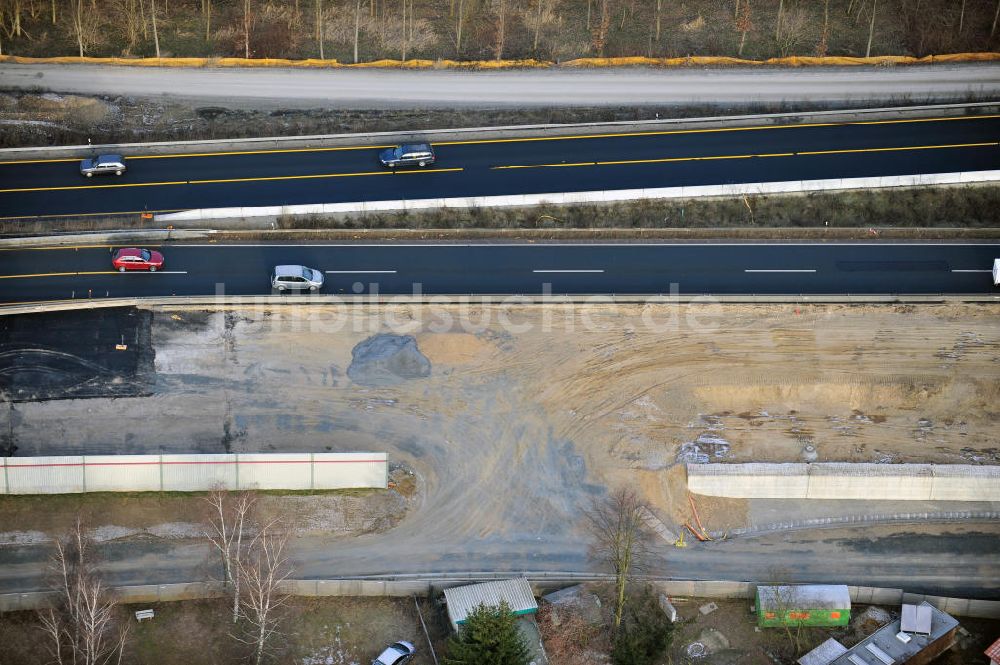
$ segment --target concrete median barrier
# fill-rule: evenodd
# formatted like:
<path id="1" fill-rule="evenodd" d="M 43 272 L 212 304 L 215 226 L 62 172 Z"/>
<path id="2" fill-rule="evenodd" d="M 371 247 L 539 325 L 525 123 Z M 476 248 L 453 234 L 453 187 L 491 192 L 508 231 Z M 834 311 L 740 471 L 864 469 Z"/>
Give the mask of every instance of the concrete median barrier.
<path id="1" fill-rule="evenodd" d="M 321 204 L 232 208 L 199 209 L 154 215 L 156 222 L 165 224 L 196 221 L 260 218 L 315 214 L 355 214 L 448 208 L 524 207 L 549 204 L 554 205 L 603 203 L 626 201 L 710 197 L 731 197 L 830 191 L 965 184 L 1000 181 L 1000 169 L 969 173 L 953 173 L 775 182 L 744 183 L 644 189 L 610 190 L 434 199 L 367 201 Z"/>

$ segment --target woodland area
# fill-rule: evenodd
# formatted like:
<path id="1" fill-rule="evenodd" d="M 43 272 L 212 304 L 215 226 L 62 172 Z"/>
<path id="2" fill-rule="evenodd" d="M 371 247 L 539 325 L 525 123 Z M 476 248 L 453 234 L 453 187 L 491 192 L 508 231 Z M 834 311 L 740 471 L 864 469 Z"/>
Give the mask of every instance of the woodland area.
<path id="1" fill-rule="evenodd" d="M 1000 0 L 668 0 L 0 0 L 0 54 L 45 57 L 58 56 L 322 58 L 361 63 L 383 59 L 538 59 L 558 62 L 580 57 L 621 57 L 738 56 L 754 59 L 794 55 L 923 55 L 996 50 L 1000 44 Z"/>

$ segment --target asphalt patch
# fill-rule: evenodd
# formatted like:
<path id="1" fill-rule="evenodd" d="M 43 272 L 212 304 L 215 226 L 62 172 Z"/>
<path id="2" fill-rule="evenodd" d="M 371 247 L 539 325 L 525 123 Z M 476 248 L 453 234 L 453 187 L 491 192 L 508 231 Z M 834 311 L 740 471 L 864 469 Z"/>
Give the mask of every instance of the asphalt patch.
<path id="1" fill-rule="evenodd" d="M 352 362 L 347 371 L 349 378 L 357 384 L 369 386 L 383 386 L 396 384 L 405 380 L 428 377 L 431 372 L 431 363 L 418 349 L 415 338 L 409 335 L 379 334 L 366 339 L 352 349 Z"/>
<path id="2" fill-rule="evenodd" d="M 835 540 L 837 544 L 859 552 L 877 554 L 895 553 L 901 555 L 912 553 L 923 553 L 949 555 L 959 551 L 963 553 L 980 555 L 1000 552 L 1000 538 L 995 534 L 979 532 L 932 534 L 921 534 L 910 532 L 903 532 L 873 539 L 855 538 L 841 539 Z"/>
<path id="3" fill-rule="evenodd" d="M 150 394 L 155 377 L 154 359 L 155 353 L 151 343 L 152 312 L 130 307 L 46 313 L 0 317 L 0 402 L 27 402 L 62 399 L 136 397 Z"/>

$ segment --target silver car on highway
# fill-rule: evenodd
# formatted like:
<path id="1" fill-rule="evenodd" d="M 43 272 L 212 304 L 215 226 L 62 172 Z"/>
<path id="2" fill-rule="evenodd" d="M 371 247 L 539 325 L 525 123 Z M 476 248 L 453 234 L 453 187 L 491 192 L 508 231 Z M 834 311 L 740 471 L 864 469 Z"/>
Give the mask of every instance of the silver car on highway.
<path id="1" fill-rule="evenodd" d="M 281 292 L 294 290 L 299 291 L 306 290 L 315 292 L 321 288 L 324 282 L 324 276 L 320 271 L 300 265 L 279 265 L 274 268 L 271 277 L 271 283 L 273 288 Z"/>
<path id="2" fill-rule="evenodd" d="M 108 175 L 113 174 L 119 176 L 126 172 L 126 168 L 122 155 L 108 154 L 99 156 L 89 159 L 82 159 L 80 166 L 80 173 L 87 177 L 91 177 L 95 175 Z"/>

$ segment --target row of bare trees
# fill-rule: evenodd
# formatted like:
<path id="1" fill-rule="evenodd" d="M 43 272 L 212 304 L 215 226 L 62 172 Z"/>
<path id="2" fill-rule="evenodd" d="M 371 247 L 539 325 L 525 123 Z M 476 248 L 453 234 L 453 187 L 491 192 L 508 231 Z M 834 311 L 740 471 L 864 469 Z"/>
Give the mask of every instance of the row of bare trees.
<path id="1" fill-rule="evenodd" d="M 434 52 L 436 57 L 475 52 L 501 59 L 512 56 L 575 57 L 590 54 L 604 56 L 614 42 L 619 53 L 637 55 L 668 49 L 678 30 L 712 40 L 731 30 L 737 54 L 742 55 L 750 35 L 778 55 L 801 53 L 806 40 L 821 35 L 811 53 L 826 54 L 835 32 L 830 17 L 840 17 L 835 25 L 852 24 L 852 33 L 868 34 L 863 53 L 870 55 L 880 34 L 904 32 L 911 48 L 919 54 L 926 48 L 939 49 L 986 38 L 978 49 L 994 47 L 1000 20 L 1000 0 L 822 0 L 732 0 L 731 12 L 710 4 L 687 3 L 685 15 L 698 11 L 697 21 L 683 21 L 677 4 L 660 0 L 447 0 L 447 6 L 415 5 L 414 0 L 228 0 L 175 0 L 172 10 L 170 0 L 0 0 L 0 55 L 11 42 L 19 44 L 45 37 L 55 25 L 74 41 L 78 56 L 112 45 L 125 56 L 150 47 L 160 57 L 161 32 L 196 11 L 203 24 L 206 56 L 224 44 L 243 57 L 289 56 L 311 40 L 322 59 L 331 44 L 351 49 L 355 63 L 363 50 L 408 58 L 415 52 Z M 698 37 L 694 36 L 683 42 L 688 50 Z"/>
<path id="2" fill-rule="evenodd" d="M 210 515 L 206 535 L 219 556 L 224 584 L 231 598 L 232 639 L 247 646 L 249 662 L 260 665 L 275 647 L 287 597 L 280 589 L 292 570 L 286 554 L 288 534 L 280 529 L 278 519 L 262 523 L 258 518 L 257 498 L 254 493 L 216 490 L 206 497 Z M 39 623 L 46 637 L 46 648 L 52 662 L 58 665 L 122 665 L 129 634 L 128 616 L 118 605 L 117 599 L 101 578 L 94 545 L 79 517 L 71 530 L 56 543 L 52 563 L 52 583 L 56 598 L 51 608 L 39 612 Z"/>

